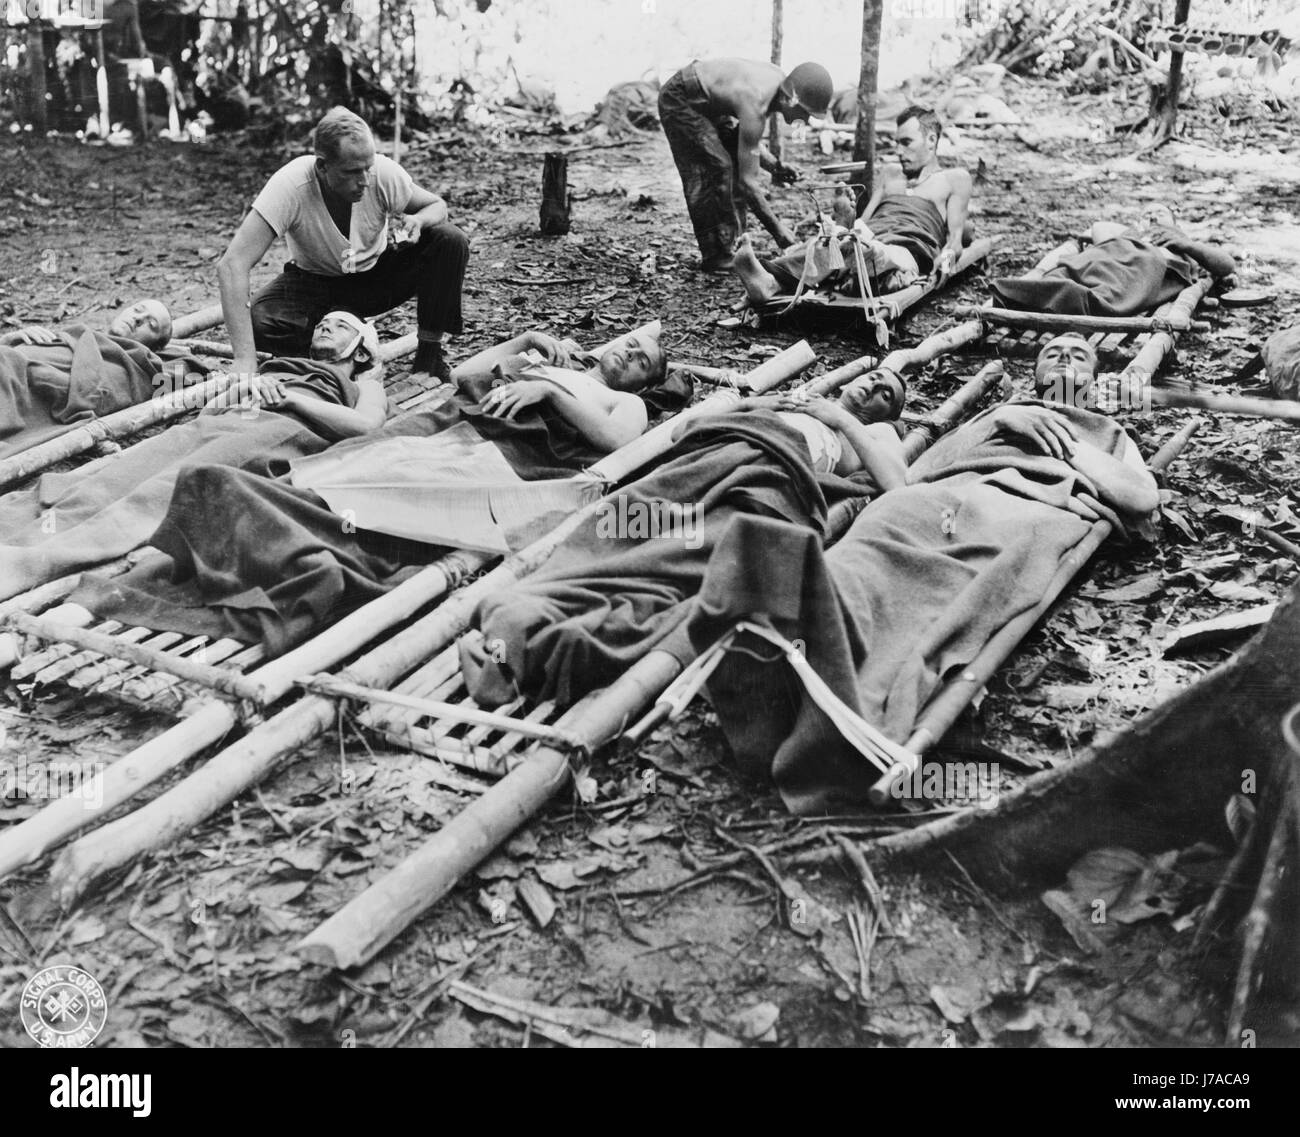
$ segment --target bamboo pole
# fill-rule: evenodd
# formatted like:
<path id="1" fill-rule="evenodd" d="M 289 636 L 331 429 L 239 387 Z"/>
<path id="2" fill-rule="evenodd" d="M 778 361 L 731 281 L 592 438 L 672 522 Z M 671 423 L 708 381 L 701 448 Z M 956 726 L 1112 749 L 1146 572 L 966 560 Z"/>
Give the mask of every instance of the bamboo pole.
<path id="1" fill-rule="evenodd" d="M 235 699 L 254 699 L 261 689 L 246 677 L 228 669 L 199 663 L 178 655 L 129 642 L 117 637 L 61 621 L 51 621 L 16 611 L 5 617 L 0 627 L 47 641 L 66 643 L 77 648 L 170 674 L 187 681 L 198 683 Z"/>
<path id="2" fill-rule="evenodd" d="M 977 318 L 984 322 L 1013 327 L 1065 332 L 1078 330 L 1116 332 L 1184 331 L 1196 325 L 1184 314 L 1171 312 L 1167 318 L 1159 315 L 1114 317 L 1049 313 L 971 305 L 959 309 L 959 315 Z M 1209 324 L 1202 324 L 1196 330 L 1208 330 Z"/>
<path id="3" fill-rule="evenodd" d="M 0 462 L 0 487 L 33 475 L 58 462 L 89 451 L 104 440 L 121 438 L 161 422 L 169 421 L 203 405 L 207 401 L 224 391 L 231 381 L 229 376 L 218 376 L 171 393 L 90 421 L 66 433 L 27 449 Z"/>
<path id="4" fill-rule="evenodd" d="M 568 751 L 540 743 L 522 762 L 469 805 L 414 852 L 303 939 L 294 950 L 308 961 L 340 969 L 356 966 L 372 958 L 541 808 L 568 782 Z M 681 665 L 671 653 L 655 650 L 643 657 L 609 687 L 580 702 L 563 715 L 557 724 L 583 739 L 590 751 L 608 742 L 672 680 Z"/>
<path id="5" fill-rule="evenodd" d="M 226 389 L 233 379 L 228 375 L 218 375 L 204 381 L 90 421 L 73 430 L 0 461 L 0 488 L 49 468 L 53 464 L 89 451 L 106 439 L 120 439 L 162 422 L 169 421 L 199 407 Z M 379 354 L 388 362 L 414 350 L 417 336 L 413 333 L 383 345 Z"/>
<path id="6" fill-rule="evenodd" d="M 1175 335 L 1162 330 L 1151 335 L 1121 374 L 1121 379 L 1139 378 L 1147 384 L 1158 371 L 1165 358 L 1175 345 Z M 1160 319 L 1181 316 L 1190 317 L 1206 294 L 1212 283 L 1209 278 L 1201 278 L 1187 287 L 1172 301 L 1158 308 L 1155 314 Z"/>
<path id="7" fill-rule="evenodd" d="M 921 758 L 949 729 L 979 690 L 984 687 L 1033 627 L 1054 604 L 1070 582 L 1113 531 L 1108 520 L 1097 520 L 1078 544 L 1065 556 L 1036 606 L 1013 618 L 992 637 L 960 674 L 949 680 L 923 710 L 906 744 L 910 759 L 899 763 L 873 785 L 868 794 L 874 805 L 881 806 L 890 802 L 893 787 L 910 778 L 920 763 Z M 1157 469 L 1155 457 L 1150 466 L 1153 473 L 1160 473 L 1177 455 L 1172 445 L 1165 445 L 1156 456 L 1165 463 Z M 1176 437 L 1186 442 L 1201 423 L 1186 424 Z"/>
<path id="8" fill-rule="evenodd" d="M 1292 423 L 1300 423 L 1300 401 L 1271 399 L 1233 395 L 1180 391 L 1153 386 L 1149 391 L 1150 402 L 1155 406 L 1193 408 L 1225 414 L 1270 418 Z"/>
<path id="9" fill-rule="evenodd" d="M 193 335 L 198 332 L 210 329 L 222 323 L 224 318 L 223 312 L 220 304 L 214 304 L 188 315 L 183 316 L 173 321 L 172 335 L 176 338 L 185 338 Z"/>
<path id="10" fill-rule="evenodd" d="M 179 339 L 173 337 L 168 346 L 179 347 L 191 352 L 217 358 L 232 359 L 234 353 L 231 345 L 219 342 L 188 337 Z M 259 350 L 256 355 L 259 362 L 271 358 L 270 354 Z"/>
<path id="11" fill-rule="evenodd" d="M 189 717 L 96 775 L 94 799 L 102 805 L 89 810 L 80 797 L 56 799 L 36 815 L 0 832 L 0 879 L 91 824 L 230 732 L 239 724 L 238 708 L 222 699 L 192 709 Z M 245 679 L 255 686 L 250 702 L 263 707 L 273 704 L 294 686 L 298 677 L 336 664 L 383 631 L 407 619 L 487 565 L 493 559 L 485 554 L 459 551 L 427 567 L 390 592 L 362 607 L 299 647 L 262 666 Z M 0 615 L 7 615 L 18 606 L 30 608 L 65 597 L 78 585 L 81 573 L 50 582 L 0 606 Z M 114 563 L 125 568 L 125 560 Z"/>
<path id="12" fill-rule="evenodd" d="M 288 752 L 324 731 L 334 719 L 334 702 L 318 695 L 302 699 L 218 754 L 183 782 L 141 808 L 75 842 L 58 858 L 51 877 L 53 891 L 63 905 L 70 904 L 103 875 L 186 832 L 282 764 Z M 152 740 L 97 775 L 97 809 L 87 810 L 79 799 L 62 798 L 0 835 L 0 878 L 99 818 L 208 745 L 234 724 L 233 712 L 222 702 L 211 702 L 159 738 Z M 595 501 L 565 520 L 560 526 L 445 601 L 437 609 L 370 652 L 342 673 L 342 680 L 372 687 L 386 686 L 446 646 L 467 627 L 478 603 L 493 592 L 518 582 L 544 564 L 559 543 L 599 510 Z M 611 481 L 619 481 L 652 457 L 640 443 L 654 436 L 662 453 L 672 445 L 672 419 L 593 466 L 592 473 Z M 310 669 L 304 662 L 326 636 L 337 642 L 342 623 L 254 674 L 265 682 L 267 668 L 276 668 L 276 679 L 287 684 L 303 673 L 329 665 L 313 659 Z M 388 595 L 354 612 L 347 621 L 365 627 L 362 644 L 382 630 L 373 617 L 374 609 L 428 576 L 427 569 Z M 693 413 L 710 413 L 735 404 L 734 392 L 717 392 L 700 406 L 676 415 L 677 421 Z M 768 361 L 767 383 L 773 387 L 788 376 Z M 794 352 L 784 371 L 803 357 Z"/>
<path id="13" fill-rule="evenodd" d="M 309 961 L 342 970 L 367 962 L 456 885 L 515 831 L 537 813 L 568 781 L 570 750 L 538 743 L 520 763 L 387 874 L 308 935 L 294 950 Z M 609 743 L 633 723 L 643 735 L 657 723 L 636 723 L 637 717 L 681 672 L 684 663 L 673 653 L 653 649 L 606 688 L 587 696 L 562 716 L 557 725 L 575 736 L 588 753 Z M 950 422 L 963 408 L 971 406 L 1001 376 L 1001 363 L 989 363 L 938 409 L 933 419 Z M 924 433 L 912 432 L 910 453 L 925 449 Z"/>
<path id="14" fill-rule="evenodd" d="M 482 726 L 504 731 L 511 731 L 525 737 L 544 740 L 567 746 L 581 745 L 577 739 L 555 726 L 525 722 L 506 715 L 437 700 L 413 696 L 344 681 L 330 675 L 318 675 L 297 681 L 298 685 L 309 692 L 335 698 L 390 705 L 418 711 L 444 721 Z"/>
<path id="15" fill-rule="evenodd" d="M 913 347 L 892 352 L 876 362 L 872 357 L 863 357 L 807 383 L 800 389 L 807 394 L 826 394 L 850 380 L 873 370 L 890 371 L 899 374 L 923 366 L 939 356 L 980 340 L 983 335 L 983 328 L 979 320 L 972 320 L 931 335 Z"/>

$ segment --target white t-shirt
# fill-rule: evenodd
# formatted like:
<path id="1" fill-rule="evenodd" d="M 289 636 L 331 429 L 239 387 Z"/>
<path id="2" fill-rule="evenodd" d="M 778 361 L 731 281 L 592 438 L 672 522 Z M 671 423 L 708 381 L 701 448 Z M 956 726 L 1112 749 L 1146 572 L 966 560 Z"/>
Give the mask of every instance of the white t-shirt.
<path id="1" fill-rule="evenodd" d="M 293 159 L 271 176 L 252 207 L 277 234 L 285 238 L 292 262 L 305 271 L 330 277 L 371 270 L 387 244 L 389 215 L 404 212 L 414 190 L 414 182 L 408 173 L 390 158 L 376 154 L 373 176 L 361 201 L 352 204 L 349 235 L 342 234 L 329 214 L 317 175 L 315 156 L 306 155 Z"/>

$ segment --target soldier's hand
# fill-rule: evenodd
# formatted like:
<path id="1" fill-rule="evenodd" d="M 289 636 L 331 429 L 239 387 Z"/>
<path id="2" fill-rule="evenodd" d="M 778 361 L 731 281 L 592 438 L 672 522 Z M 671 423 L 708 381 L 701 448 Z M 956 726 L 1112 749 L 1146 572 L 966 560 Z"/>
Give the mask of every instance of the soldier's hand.
<path id="1" fill-rule="evenodd" d="M 774 183 L 780 185 L 790 185 L 800 180 L 801 176 L 799 171 L 785 162 L 777 162 L 773 168 L 771 175 Z"/>

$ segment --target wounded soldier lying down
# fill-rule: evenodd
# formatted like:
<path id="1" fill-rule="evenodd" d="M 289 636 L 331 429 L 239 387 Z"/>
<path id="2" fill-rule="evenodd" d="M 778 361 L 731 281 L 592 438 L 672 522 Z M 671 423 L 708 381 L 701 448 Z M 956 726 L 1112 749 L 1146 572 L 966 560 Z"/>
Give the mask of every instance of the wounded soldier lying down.
<path id="1" fill-rule="evenodd" d="M 482 601 L 473 617 L 482 637 L 461 640 L 462 664 L 468 690 L 481 705 L 498 706 L 522 693 L 567 703 L 610 681 L 649 650 L 678 632 L 713 550 L 732 516 L 753 513 L 803 526 L 820 542 L 831 506 L 844 499 L 862 499 L 905 482 L 901 443 L 893 426 L 902 409 L 904 390 L 896 375 L 870 375 L 851 382 L 839 400 L 758 399 L 746 401 L 741 412 L 702 416 L 691 421 L 655 470 L 606 498 L 591 517 L 560 545 L 539 573 Z"/>
<path id="2" fill-rule="evenodd" d="M 688 630 L 696 651 L 704 650 L 743 618 L 767 623 L 788 640 L 803 640 L 808 664 L 847 708 L 896 743 L 906 744 L 923 710 L 947 678 L 969 665 L 989 640 L 1014 617 L 1033 608 L 1098 518 L 1122 525 L 1142 518 L 1159 504 L 1156 483 L 1127 434 L 1106 415 L 1056 401 L 1065 392 L 1086 404 L 1097 363 L 1087 341 L 1069 335 L 1052 340 L 1039 355 L 1035 375 L 1037 397 L 988 410 L 937 443 L 911 466 L 908 485 L 870 503 L 839 542 L 826 552 L 806 529 L 746 515 L 732 522 L 709 565 Z M 802 815 L 864 804 L 880 772 L 848 743 L 772 646 L 745 634 L 739 642 L 748 650 L 729 652 L 709 683 L 709 694 L 738 761 L 749 772 L 772 777 L 789 809 Z"/>
<path id="3" fill-rule="evenodd" d="M 105 333 L 76 324 L 57 329 L 32 326 L 0 334 L 0 460 L 49 440 L 84 423 L 176 389 L 187 375 L 202 376 L 208 368 L 179 349 L 167 350 L 172 324 L 168 309 L 157 300 L 142 300 L 126 306 L 112 318 Z M 178 376 L 179 382 L 164 382 L 164 370 Z"/>
<path id="4" fill-rule="evenodd" d="M 602 492 L 598 479 L 574 476 L 641 431 L 651 397 L 665 397 L 663 353 L 652 339 L 635 340 L 604 356 L 596 375 L 528 362 L 525 378 L 499 378 L 523 349 L 557 361 L 566 350 L 548 337 L 532 334 L 482 352 L 452 372 L 463 392 L 436 406 L 400 416 L 380 430 L 292 463 L 288 477 L 266 478 L 220 466 L 195 466 L 183 471 L 151 543 L 165 554 L 112 579 L 88 578 L 70 600 L 100 616 L 150 628 L 260 642 L 275 655 L 396 585 L 410 572 L 455 548 L 501 553 L 520 546 Z M 689 399 L 689 384 L 672 380 L 681 400 Z"/>
<path id="5" fill-rule="evenodd" d="M 1235 272 L 1234 258 L 1212 244 L 1192 239 L 1175 226 L 1173 213 L 1163 206 L 1151 206 L 1141 227 L 1131 227 L 1112 222 L 1095 222 L 1090 231 L 1090 243 L 1078 252 L 1061 257 L 1052 267 L 1033 277 L 995 279 L 989 283 L 995 302 L 1009 308 L 1072 315 L 1123 316 L 1141 313 L 1169 301 L 1196 279 L 1201 268 L 1218 279 Z"/>
<path id="6" fill-rule="evenodd" d="M 364 433 L 382 424 L 387 410 L 375 329 L 348 313 L 331 313 L 321 320 L 312 337 L 312 359 L 271 359 L 224 396 L 212 401 L 196 419 L 170 428 L 121 452 L 66 473 L 44 474 L 32 487 L 0 496 L 0 599 L 8 598 L 54 578 L 122 556 L 146 542 L 164 515 L 180 470 L 186 467 L 212 462 L 270 473 L 284 469 L 288 460 L 322 450 L 336 440 Z"/>

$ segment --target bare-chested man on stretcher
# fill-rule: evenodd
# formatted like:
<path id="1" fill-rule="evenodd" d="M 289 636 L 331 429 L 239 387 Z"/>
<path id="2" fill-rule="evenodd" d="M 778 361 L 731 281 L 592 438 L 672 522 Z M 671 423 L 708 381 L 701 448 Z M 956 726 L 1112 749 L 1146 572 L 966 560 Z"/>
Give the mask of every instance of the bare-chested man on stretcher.
<path id="1" fill-rule="evenodd" d="M 774 259 L 759 261 L 745 235 L 737 244 L 734 266 L 751 301 L 760 304 L 778 295 L 793 293 L 802 278 L 807 286 L 829 283 L 838 290 L 858 291 L 855 240 L 859 244 L 873 292 L 893 292 L 935 272 L 941 278 L 950 273 L 961 255 L 972 186 L 970 172 L 960 167 L 941 167 L 936 154 L 942 127 L 936 114 L 921 106 L 910 106 L 898 115 L 896 140 L 898 164 L 886 164 L 875 178 L 873 192 L 855 224 L 836 226 L 843 267 L 828 268 L 809 264 L 809 241 L 791 247 Z"/>

